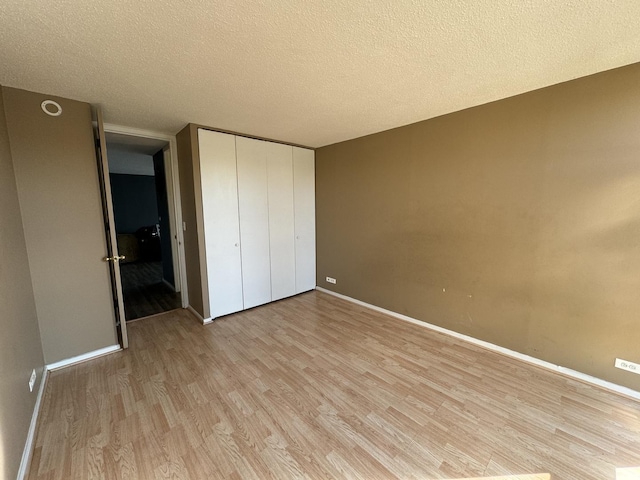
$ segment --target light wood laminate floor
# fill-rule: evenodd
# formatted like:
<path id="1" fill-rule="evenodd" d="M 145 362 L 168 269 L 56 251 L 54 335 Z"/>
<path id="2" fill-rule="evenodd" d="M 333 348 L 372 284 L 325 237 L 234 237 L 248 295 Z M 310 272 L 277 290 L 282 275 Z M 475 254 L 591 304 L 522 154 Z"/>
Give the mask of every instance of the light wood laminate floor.
<path id="1" fill-rule="evenodd" d="M 522 480 L 565 479 L 616 479 L 616 468 L 640 466 L 640 403 L 318 292 L 312 292 L 220 319 L 203 328 L 183 309 L 129 324 L 130 349 L 52 373 L 45 392 L 30 474 L 30 479 L 277 478 L 448 479 L 522 475 Z"/>

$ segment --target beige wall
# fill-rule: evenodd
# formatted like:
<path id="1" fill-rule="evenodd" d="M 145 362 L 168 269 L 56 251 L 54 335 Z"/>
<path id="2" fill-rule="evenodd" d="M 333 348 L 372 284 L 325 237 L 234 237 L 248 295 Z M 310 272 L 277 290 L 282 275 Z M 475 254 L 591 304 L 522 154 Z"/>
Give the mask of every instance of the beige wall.
<path id="1" fill-rule="evenodd" d="M 184 233 L 185 267 L 187 279 L 189 304 L 195 310 L 205 319 L 209 316 L 208 302 L 205 302 L 204 287 L 208 284 L 202 279 L 207 273 L 202 271 L 201 245 L 198 226 L 196 194 L 200 195 L 200 191 L 196 192 L 196 187 L 199 183 L 199 176 L 196 182 L 194 167 L 199 160 L 197 149 L 197 130 L 192 125 L 188 125 L 176 135 L 177 142 L 182 218 L 187 227 Z"/>
<path id="2" fill-rule="evenodd" d="M 1 318 L 0 353 L 0 478 L 16 478 L 30 423 L 43 370 L 44 363 L 25 241 L 5 119 L 3 98 L 0 90 L 0 259 L 0 314 Z M 37 380 L 33 393 L 28 390 L 28 382 L 33 368 L 37 371 Z"/>
<path id="3" fill-rule="evenodd" d="M 640 391 L 640 376 L 613 368 L 615 357 L 640 362 L 640 84 L 640 63 L 393 130 L 321 148 L 316 151 L 318 285 L 370 303 Z M 337 278 L 337 286 L 325 282 L 326 275 Z"/>
<path id="4" fill-rule="evenodd" d="M 90 106 L 85 103 L 9 88 L 3 88 L 6 116 L 29 260 L 44 355 L 46 363 L 51 363 L 116 344 L 116 338 L 108 266 L 102 259 L 107 254 L 92 128 Z M 62 105 L 63 113 L 58 117 L 45 116 L 40 107 L 41 101 L 51 97 Z"/>

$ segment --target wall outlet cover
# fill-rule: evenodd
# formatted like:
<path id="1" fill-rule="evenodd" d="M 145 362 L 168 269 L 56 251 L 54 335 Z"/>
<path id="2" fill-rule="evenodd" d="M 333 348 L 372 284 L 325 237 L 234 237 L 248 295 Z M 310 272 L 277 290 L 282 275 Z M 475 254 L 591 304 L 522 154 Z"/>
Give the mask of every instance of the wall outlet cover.
<path id="1" fill-rule="evenodd" d="M 29 386 L 30 392 L 32 392 L 35 384 L 36 378 L 37 377 L 35 369 L 33 369 L 29 380 Z"/>
<path id="2" fill-rule="evenodd" d="M 640 364 L 628 361 L 622 359 L 616 358 L 615 365 L 615 367 L 632 372 L 633 373 L 640 374 Z"/>
<path id="3" fill-rule="evenodd" d="M 333 284 L 336 284 L 337 283 L 335 278 L 334 278 L 327 276 L 326 278 L 326 282 Z"/>

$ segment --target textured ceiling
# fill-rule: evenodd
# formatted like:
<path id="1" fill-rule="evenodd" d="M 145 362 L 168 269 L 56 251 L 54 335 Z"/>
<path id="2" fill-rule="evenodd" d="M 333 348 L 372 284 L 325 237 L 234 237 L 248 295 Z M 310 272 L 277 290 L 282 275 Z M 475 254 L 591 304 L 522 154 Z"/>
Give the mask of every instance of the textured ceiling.
<path id="1" fill-rule="evenodd" d="M 103 1 L 85 0 L 1 0 L 0 5 L 0 84 L 102 104 L 107 122 L 174 134 L 188 122 L 316 147 L 410 123 L 608 69 L 640 61 L 640 1 L 636 0 L 466 0 L 377 0 L 273 1 L 137 0 Z"/>

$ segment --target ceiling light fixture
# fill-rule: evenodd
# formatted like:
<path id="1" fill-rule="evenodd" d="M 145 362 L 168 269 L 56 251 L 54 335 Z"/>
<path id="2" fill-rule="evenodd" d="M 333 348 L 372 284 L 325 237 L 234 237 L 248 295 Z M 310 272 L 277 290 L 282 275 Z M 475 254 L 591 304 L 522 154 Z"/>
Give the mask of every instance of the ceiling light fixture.
<path id="1" fill-rule="evenodd" d="M 48 115 L 56 117 L 61 115 L 62 111 L 62 108 L 60 104 L 52 100 L 46 100 L 41 103 L 41 107 L 44 113 Z"/>

